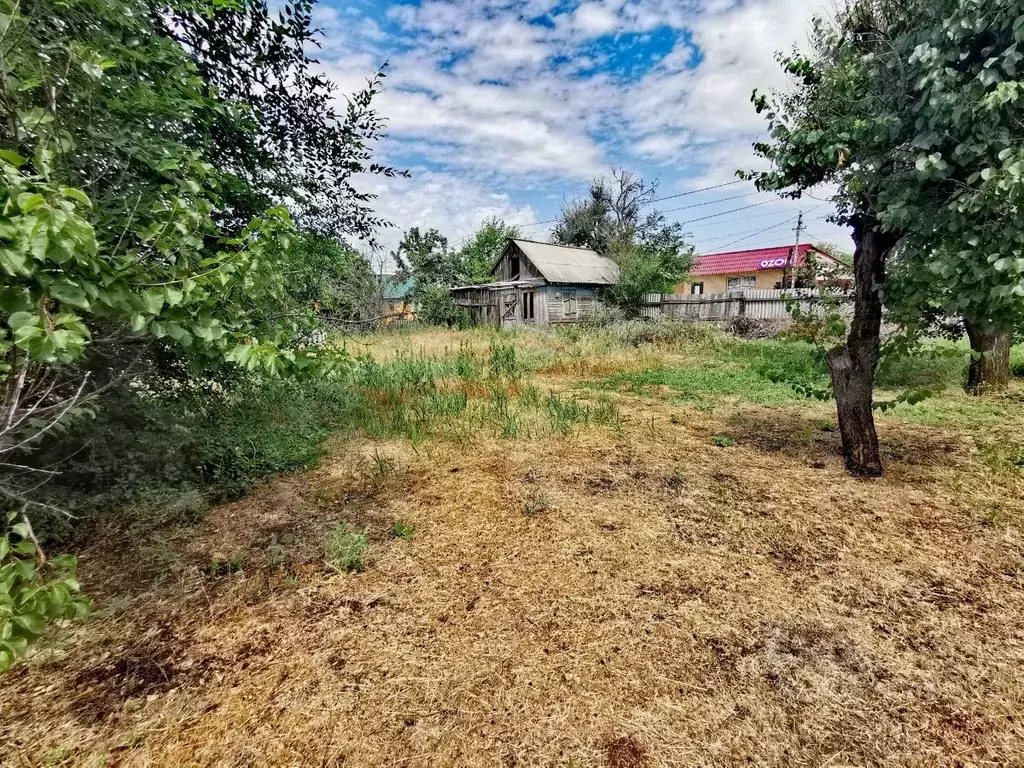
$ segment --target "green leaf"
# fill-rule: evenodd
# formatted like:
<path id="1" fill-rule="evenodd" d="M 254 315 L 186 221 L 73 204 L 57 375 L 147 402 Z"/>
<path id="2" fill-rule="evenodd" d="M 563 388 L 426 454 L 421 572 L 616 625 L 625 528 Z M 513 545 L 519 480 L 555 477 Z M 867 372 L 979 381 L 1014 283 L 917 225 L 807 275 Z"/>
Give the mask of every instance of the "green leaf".
<path id="1" fill-rule="evenodd" d="M 40 207 L 46 205 L 46 199 L 41 193 L 30 193 L 26 192 L 18 195 L 17 202 L 19 208 L 23 214 L 27 214 Z"/>
<path id="2" fill-rule="evenodd" d="M 19 154 L 11 150 L 4 149 L 0 149 L 0 160 L 9 164 L 17 168 L 24 166 L 27 160 Z"/>
<path id="3" fill-rule="evenodd" d="M 63 303 L 68 304 L 86 310 L 90 309 L 90 303 L 84 289 L 80 286 L 65 280 L 56 282 L 51 286 L 50 291 L 52 296 Z"/>
<path id="4" fill-rule="evenodd" d="M 66 198 L 74 200 L 91 209 L 92 203 L 89 197 L 82 191 L 78 189 L 70 187 L 61 187 L 60 190 L 61 194 Z"/>
<path id="5" fill-rule="evenodd" d="M 16 331 L 26 326 L 38 324 L 39 318 L 38 314 L 25 311 L 22 311 L 13 313 L 8 320 L 8 324 L 12 329 Z"/>

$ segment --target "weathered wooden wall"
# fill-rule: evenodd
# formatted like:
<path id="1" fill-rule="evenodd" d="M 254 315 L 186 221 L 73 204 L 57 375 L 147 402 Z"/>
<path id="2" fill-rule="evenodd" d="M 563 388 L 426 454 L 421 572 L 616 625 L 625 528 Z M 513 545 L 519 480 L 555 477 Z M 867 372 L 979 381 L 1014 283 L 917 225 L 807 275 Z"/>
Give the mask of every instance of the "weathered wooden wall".
<path id="1" fill-rule="evenodd" d="M 496 269 L 496 281 L 526 280 L 539 279 L 543 277 L 530 261 L 524 252 L 513 243 L 505 252 Z M 518 274 L 513 274 L 511 266 L 512 256 L 518 256 L 519 260 L 520 270 Z"/>
<path id="2" fill-rule="evenodd" d="M 578 322 L 592 316 L 598 304 L 595 288 L 586 286 L 539 285 L 495 288 L 461 288 L 454 292 L 453 296 L 456 303 L 469 311 L 473 323 L 478 325 L 487 324 L 504 326 L 529 325 L 540 327 L 555 324 Z M 528 320 L 523 317 L 524 298 L 531 290 L 534 294 L 534 317 Z"/>

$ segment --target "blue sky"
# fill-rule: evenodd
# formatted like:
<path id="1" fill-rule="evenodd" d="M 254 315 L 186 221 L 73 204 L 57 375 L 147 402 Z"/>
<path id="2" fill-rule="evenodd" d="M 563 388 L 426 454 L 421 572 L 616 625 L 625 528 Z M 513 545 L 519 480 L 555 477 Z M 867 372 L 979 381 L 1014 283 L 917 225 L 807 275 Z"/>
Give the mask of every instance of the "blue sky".
<path id="1" fill-rule="evenodd" d="M 409 226 L 437 227 L 457 244 L 490 215 L 518 224 L 528 236 L 544 240 L 564 201 L 581 194 L 591 178 L 622 166 L 659 181 L 661 196 L 690 194 L 657 204 L 671 219 L 683 222 L 700 252 L 790 243 L 797 213 L 803 209 L 809 230 L 803 240 L 834 242 L 849 248 L 849 234 L 824 220 L 832 206 L 819 200 L 784 201 L 742 182 L 699 193 L 694 190 L 735 180 L 734 171 L 757 165 L 749 146 L 765 127 L 748 102 L 751 90 L 787 86 L 774 60 L 774 52 L 806 44 L 810 18 L 820 8 L 804 0 L 422 0 L 418 2 L 373 2 L 369 0 L 321 0 L 316 19 L 325 32 L 321 63 L 343 93 L 353 92 L 386 60 L 389 76 L 377 106 L 388 121 L 388 137 L 376 148 L 381 159 L 412 171 L 412 179 L 363 179 L 363 187 L 378 193 L 377 210 L 396 226 L 381 239 L 388 246 Z"/>

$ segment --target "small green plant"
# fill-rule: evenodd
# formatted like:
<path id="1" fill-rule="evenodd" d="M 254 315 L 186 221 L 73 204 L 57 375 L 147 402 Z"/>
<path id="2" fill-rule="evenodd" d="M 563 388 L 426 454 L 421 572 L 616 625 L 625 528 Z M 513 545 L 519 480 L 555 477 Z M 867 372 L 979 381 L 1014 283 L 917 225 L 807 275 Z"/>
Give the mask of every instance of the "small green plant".
<path id="1" fill-rule="evenodd" d="M 329 536 L 325 546 L 325 561 L 331 568 L 343 572 L 363 572 L 366 567 L 366 554 L 369 548 L 369 544 L 365 529 L 361 531 L 350 529 L 347 523 L 342 523 L 333 529 Z"/>
<path id="2" fill-rule="evenodd" d="M 825 432 L 831 432 L 835 431 L 835 424 L 833 421 L 825 419 L 818 422 L 818 430 Z"/>
<path id="3" fill-rule="evenodd" d="M 395 459 L 386 455 L 375 449 L 370 457 L 371 466 L 370 469 L 370 477 L 374 486 L 380 488 L 391 477 L 398 474 L 398 464 Z"/>
<path id="4" fill-rule="evenodd" d="M 507 415 L 500 425 L 500 437 L 503 439 L 514 439 L 520 436 L 521 422 L 516 414 L 512 413 Z"/>
<path id="5" fill-rule="evenodd" d="M 215 553 L 211 558 L 209 566 L 209 574 L 211 578 L 216 578 L 228 576 L 243 571 L 244 560 L 240 554 L 235 554 L 229 557 L 219 553 Z"/>
<path id="6" fill-rule="evenodd" d="M 734 445 L 734 440 L 730 436 L 722 434 L 715 434 L 712 439 L 713 444 L 718 447 L 725 448 Z"/>
<path id="7" fill-rule="evenodd" d="M 400 519 L 393 524 L 392 532 L 395 537 L 408 541 L 412 540 L 416 529 L 411 525 Z"/>
<path id="8" fill-rule="evenodd" d="M 551 503 L 549 498 L 546 493 L 538 489 L 531 489 L 526 495 L 523 501 L 523 512 L 528 516 L 532 516 L 550 509 Z"/>
<path id="9" fill-rule="evenodd" d="M 75 577 L 76 558 L 64 555 L 48 559 L 36 542 L 32 529 L 26 518 L 16 523 L 17 513 L 5 514 L 5 530 L 0 537 L 0 672 L 8 670 L 17 658 L 24 655 L 31 644 L 41 636 L 49 624 L 57 620 L 83 618 L 89 614 L 90 602 L 80 594 L 80 586 Z"/>
<path id="10" fill-rule="evenodd" d="M 515 346 L 508 344 L 503 344 L 495 340 L 491 340 L 489 366 L 492 375 L 499 378 L 503 377 L 512 379 L 519 378 L 520 370 L 517 362 Z"/>

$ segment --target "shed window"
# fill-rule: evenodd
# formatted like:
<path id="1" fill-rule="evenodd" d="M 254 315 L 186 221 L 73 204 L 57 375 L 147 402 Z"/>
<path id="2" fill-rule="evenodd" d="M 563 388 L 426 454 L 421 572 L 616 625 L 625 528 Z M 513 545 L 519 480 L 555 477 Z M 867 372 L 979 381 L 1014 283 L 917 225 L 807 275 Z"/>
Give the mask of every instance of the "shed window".
<path id="1" fill-rule="evenodd" d="M 512 254 L 510 257 L 510 280 L 518 280 L 520 277 L 520 257 L 516 254 Z"/>
<path id="2" fill-rule="evenodd" d="M 756 276 L 742 276 L 740 277 L 731 277 L 727 279 L 727 288 L 729 291 L 740 290 L 754 290 L 756 286 Z"/>
<path id="3" fill-rule="evenodd" d="M 535 291 L 529 291 L 523 293 L 523 320 L 533 320 L 535 317 Z"/>
<path id="4" fill-rule="evenodd" d="M 697 283 L 692 283 L 690 290 L 691 295 L 702 295 L 704 292 L 704 284 L 701 282 Z"/>
<path id="5" fill-rule="evenodd" d="M 565 290 L 562 294 L 562 310 L 563 316 L 568 318 L 576 316 L 578 311 L 578 304 L 576 294 L 576 292 L 572 290 Z"/>

